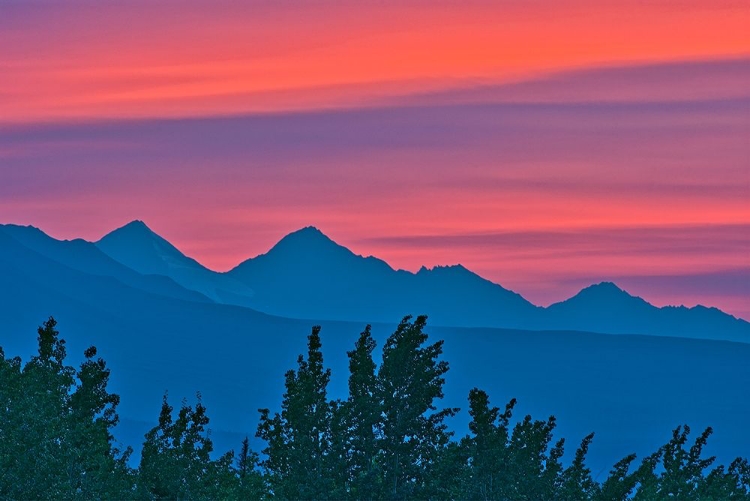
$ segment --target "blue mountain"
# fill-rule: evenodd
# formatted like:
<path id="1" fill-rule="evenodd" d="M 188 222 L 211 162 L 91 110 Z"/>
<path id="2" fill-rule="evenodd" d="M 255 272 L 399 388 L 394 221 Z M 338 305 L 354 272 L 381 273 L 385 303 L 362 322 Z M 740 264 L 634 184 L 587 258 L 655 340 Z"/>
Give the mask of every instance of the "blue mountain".
<path id="1" fill-rule="evenodd" d="M 609 281 L 585 288 L 570 299 L 551 305 L 546 309 L 543 326 L 559 329 L 571 329 L 619 334 L 634 333 L 652 335 L 666 335 L 697 338 L 713 338 L 744 342 L 750 342 L 750 323 L 727 314 L 716 308 L 708 308 L 700 305 L 689 308 L 682 306 L 655 307 L 640 297 L 634 297 Z"/>
<path id="2" fill-rule="evenodd" d="M 643 334 L 750 342 L 750 323 L 727 314 L 715 308 L 656 307 L 607 282 L 585 288 L 572 298 L 545 308 L 534 305 L 518 294 L 481 277 L 460 265 L 422 268 L 416 273 L 395 269 L 376 257 L 363 257 L 336 243 L 315 227 L 310 226 L 286 235 L 266 253 L 245 261 L 227 273 L 215 273 L 187 257 L 140 221 L 135 221 L 103 237 L 95 246 L 117 261 L 141 273 L 166 275 L 184 287 L 199 292 L 217 302 L 249 307 L 269 314 L 302 319 L 316 318 L 342 321 L 387 322 L 411 312 L 427 313 L 433 325 L 467 327 L 491 327 L 533 330 L 566 329 L 615 334 Z"/>
<path id="3" fill-rule="evenodd" d="M 385 322 L 403 316 L 406 312 L 415 311 L 426 313 L 436 325 L 520 327 L 529 321 L 539 309 L 517 294 L 482 278 L 460 265 L 430 269 L 423 268 L 417 273 L 393 269 L 385 262 L 374 257 L 363 257 L 336 243 L 314 227 L 307 227 L 286 236 L 267 253 L 243 262 L 227 274 L 256 290 L 255 308 L 270 313 L 298 318 L 321 318 L 352 321 Z"/>
<path id="4" fill-rule="evenodd" d="M 70 241 L 51 238 L 40 230 L 31 226 L 8 225 L 0 225 L 0 253 L 7 261 L 15 263 L 17 272 L 40 276 L 51 261 L 66 267 L 71 272 L 76 271 L 94 277 L 109 277 L 124 285 L 152 294 L 179 299 L 208 303 L 210 299 L 196 291 L 180 286 L 169 275 L 161 274 L 146 276 L 114 260 L 91 243 L 80 239 Z M 64 290 L 88 287 L 87 280 L 83 280 L 79 283 L 59 284 Z"/>
<path id="5" fill-rule="evenodd" d="M 123 397 L 119 410 L 123 426 L 115 432 L 118 439 L 138 449 L 146 430 L 156 422 L 163 393 L 168 390 L 172 404 L 201 392 L 219 453 L 238 446 L 244 436 L 253 436 L 259 408 L 279 409 L 285 372 L 294 366 L 313 324 L 321 324 L 325 364 L 334 370 L 329 392 L 333 399 L 346 397 L 348 369 L 346 351 L 351 349 L 365 322 L 332 321 L 321 318 L 298 320 L 265 314 L 249 308 L 219 303 L 161 276 L 141 274 L 104 255 L 99 248 L 81 241 L 57 241 L 32 228 L 1 226 L 0 231 L 0 344 L 6 356 L 30 357 L 36 347 L 36 326 L 54 314 L 74 364 L 87 346 L 96 345 L 112 371 L 111 389 Z M 538 332 L 520 330 L 429 326 L 430 339 L 445 339 L 444 357 L 452 366 L 446 377 L 444 405 L 464 408 L 449 424 L 459 437 L 467 432 L 466 400 L 469 389 L 480 386 L 500 406 L 512 397 L 519 397 L 519 415 L 530 413 L 541 419 L 554 413 L 558 419 L 558 435 L 574 444 L 591 431 L 597 432 L 588 463 L 594 472 L 606 468 L 633 451 L 643 457 L 669 439 L 671 429 L 684 422 L 697 429 L 710 425 L 716 429 L 709 446 L 724 464 L 750 449 L 750 432 L 746 425 L 750 401 L 737 395 L 750 384 L 750 344 L 657 336 L 611 335 L 562 330 Z M 485 284 L 461 268 L 451 267 L 400 276 L 425 276 L 438 282 Z M 379 352 L 402 313 L 395 318 L 372 326 Z M 594 290 L 573 302 L 598 299 L 605 293 Z M 376 271 L 384 265 L 371 258 L 367 263 Z M 610 286 L 603 286 L 616 297 L 628 298 Z M 349 257 L 352 266 L 366 258 Z M 331 245 L 317 235 L 326 249 Z"/>
<path id="6" fill-rule="evenodd" d="M 217 302 L 247 306 L 252 306 L 253 290 L 228 276 L 208 269 L 193 259 L 185 255 L 165 239 L 154 232 L 142 221 L 136 220 L 111 232 L 95 243 L 96 247 L 113 259 L 142 274 L 167 276 L 185 288 L 199 292 Z"/>

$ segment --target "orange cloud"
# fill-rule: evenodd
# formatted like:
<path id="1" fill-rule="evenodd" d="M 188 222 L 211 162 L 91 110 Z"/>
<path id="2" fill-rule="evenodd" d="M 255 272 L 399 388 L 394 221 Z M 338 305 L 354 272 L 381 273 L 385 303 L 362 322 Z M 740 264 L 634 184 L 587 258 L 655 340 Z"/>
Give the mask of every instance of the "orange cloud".
<path id="1" fill-rule="evenodd" d="M 498 83 L 557 70 L 625 62 L 683 60 L 750 53 L 746 29 L 750 22 L 750 9 L 735 1 L 618 4 L 588 1 L 474 2 L 252 2 L 248 3 L 214 2 L 155 3 L 145 2 L 90 3 L 76 1 L 39 5 L 29 2 L 5 8 L 0 34 L 0 72 L 0 121 L 10 122 L 83 118 L 190 116 L 362 105 L 400 95 L 482 83 Z"/>

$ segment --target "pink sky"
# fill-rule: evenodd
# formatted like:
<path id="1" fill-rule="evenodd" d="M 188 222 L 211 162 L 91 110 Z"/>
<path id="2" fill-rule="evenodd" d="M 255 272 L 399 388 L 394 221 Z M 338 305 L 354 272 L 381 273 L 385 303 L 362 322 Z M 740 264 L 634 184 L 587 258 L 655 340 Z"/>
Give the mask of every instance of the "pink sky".
<path id="1" fill-rule="evenodd" d="M 750 319 L 750 199 L 750 38 L 750 10 L 743 2 L 656 2 L 650 5 L 606 2 L 384 2 L 367 6 L 329 2 L 117 2 L 0 2 L 0 222 L 32 224 L 59 238 L 97 238 L 132 219 L 141 219 L 188 254 L 213 269 L 224 270 L 267 249 L 287 232 L 312 224 L 357 253 L 378 255 L 397 268 L 415 270 L 424 265 L 460 263 L 542 305 L 561 300 L 594 281 L 611 280 L 656 304 L 708 304 Z"/>

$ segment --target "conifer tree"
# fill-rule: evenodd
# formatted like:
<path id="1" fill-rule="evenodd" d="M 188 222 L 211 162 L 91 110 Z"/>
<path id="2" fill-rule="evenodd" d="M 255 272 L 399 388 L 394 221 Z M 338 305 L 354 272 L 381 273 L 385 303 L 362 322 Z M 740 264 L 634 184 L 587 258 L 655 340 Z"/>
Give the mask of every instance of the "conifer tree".
<path id="1" fill-rule="evenodd" d="M 330 472 L 325 469 L 330 451 L 331 407 L 327 399 L 327 386 L 330 379 L 330 369 L 324 368 L 320 337 L 320 327 L 316 325 L 308 339 L 308 354 L 306 360 L 301 354 L 298 359 L 298 369 L 288 371 L 285 376 L 286 391 L 282 403 L 282 412 L 271 417 L 269 409 L 260 409 L 260 421 L 256 435 L 267 442 L 268 446 L 262 451 L 268 458 L 261 463 L 270 475 L 271 487 L 274 496 L 284 499 L 327 499 L 333 486 Z"/>
<path id="2" fill-rule="evenodd" d="M 576 451 L 572 464 L 562 472 L 561 483 L 556 498 L 561 501 L 575 501 L 593 499 L 598 493 L 598 486 L 591 476 L 591 471 L 585 464 L 585 458 L 588 452 L 589 447 L 594 437 L 594 433 L 591 433 L 583 439 L 580 446 Z"/>
<path id="3" fill-rule="evenodd" d="M 625 501 L 630 498 L 638 482 L 637 476 L 629 471 L 630 466 L 636 458 L 636 454 L 632 454 L 615 463 L 608 477 L 601 486 L 595 498 L 598 501 Z"/>
<path id="4" fill-rule="evenodd" d="M 330 437 L 329 450 L 325 458 L 324 468 L 330 480 L 329 498 L 339 500 L 362 498 L 353 492 L 352 479 L 353 464 L 352 460 L 350 418 L 350 402 L 338 400 L 330 401 Z"/>
<path id="5" fill-rule="evenodd" d="M 444 423 L 445 418 L 454 415 L 459 409 L 445 409 L 437 411 L 435 400 L 443 397 L 444 374 L 448 371 L 448 362 L 438 359 L 442 353 L 442 340 L 425 347 L 428 337 L 423 331 L 426 323 L 426 316 L 419 316 L 413 323 L 408 315 L 388 339 L 383 350 L 383 359 L 378 375 L 379 392 L 382 404 L 382 435 L 379 444 L 383 474 L 383 495 L 391 500 L 418 497 L 425 488 L 441 450 L 446 446 L 450 436 Z"/>
<path id="6" fill-rule="evenodd" d="M 709 472 L 704 471 L 714 463 L 715 457 L 702 458 L 703 450 L 712 431 L 710 427 L 697 437 L 692 446 L 686 449 L 691 429 L 686 425 L 677 427 L 673 432 L 671 440 L 656 452 L 647 458 L 637 472 L 639 484 L 633 499 L 637 501 L 656 499 L 672 499 L 709 501 L 738 499 L 739 500 L 750 500 L 750 469 L 746 460 L 740 459 L 735 460 L 726 471 L 720 466 Z"/>
<path id="7" fill-rule="evenodd" d="M 260 473 L 256 468 L 259 463 L 258 454 L 252 451 L 249 444 L 249 439 L 246 437 L 242 442 L 240 450 L 236 460 L 236 471 L 224 470 L 224 476 L 221 480 L 223 496 L 227 499 L 245 499 L 249 500 L 262 499 L 266 494 L 263 478 Z"/>
<path id="8" fill-rule="evenodd" d="M 86 499 L 116 499 L 132 496 L 133 479 L 127 464 L 128 452 L 121 454 L 113 445 L 111 430 L 118 420 L 116 412 L 119 397 L 106 391 L 110 373 L 102 359 L 94 359 L 97 350 L 92 347 L 85 351 L 86 359 L 78 371 L 65 364 L 66 352 L 65 341 L 59 337 L 54 318 L 50 317 L 38 330 L 38 354 L 21 368 L 21 359 L 6 360 L 0 355 L 0 427 L 0 497 L 14 499 L 45 498 Z"/>
<path id="9" fill-rule="evenodd" d="M 461 443 L 471 461 L 467 466 L 462 477 L 462 497 L 477 499 L 496 499 L 503 495 L 504 488 L 512 483 L 511 472 L 509 467 L 508 446 L 509 435 L 508 426 L 516 400 L 512 399 L 506 406 L 505 411 L 501 413 L 499 408 L 489 406 L 489 398 L 485 391 L 474 388 L 469 393 L 469 413 L 472 419 L 469 425 L 469 429 L 473 436 L 464 438 Z"/>
<path id="10" fill-rule="evenodd" d="M 382 410 L 376 374 L 376 365 L 372 357 L 376 344 L 371 335 L 371 326 L 367 325 L 355 344 L 355 349 L 347 353 L 349 358 L 349 397 L 344 407 L 347 417 L 346 425 L 348 438 L 347 448 L 349 452 L 348 476 L 351 484 L 350 488 L 354 496 L 361 500 L 377 492 L 380 479 L 380 472 L 376 462 L 376 457 L 378 450 L 378 437 L 380 433 Z"/>
<path id="11" fill-rule="evenodd" d="M 213 445 L 206 428 L 209 420 L 199 394 L 197 403 L 194 408 L 183 402 L 175 420 L 173 416 L 173 407 L 169 405 L 166 393 L 163 398 L 158 425 L 150 430 L 145 436 L 139 470 L 138 483 L 140 497 L 147 499 L 211 499 L 223 497 L 235 489 L 233 473 L 231 467 L 233 460 L 233 451 L 225 454 L 215 461 L 209 457 L 213 451 Z"/>
<path id="12" fill-rule="evenodd" d="M 505 487 L 507 499 L 524 500 L 553 499 L 559 487 L 559 480 L 562 469 L 560 460 L 564 452 L 564 439 L 560 439 L 551 449 L 549 447 L 556 424 L 555 416 L 550 416 L 547 421 L 534 420 L 528 414 L 524 419 L 516 424 L 510 437 L 508 450 L 510 483 Z"/>

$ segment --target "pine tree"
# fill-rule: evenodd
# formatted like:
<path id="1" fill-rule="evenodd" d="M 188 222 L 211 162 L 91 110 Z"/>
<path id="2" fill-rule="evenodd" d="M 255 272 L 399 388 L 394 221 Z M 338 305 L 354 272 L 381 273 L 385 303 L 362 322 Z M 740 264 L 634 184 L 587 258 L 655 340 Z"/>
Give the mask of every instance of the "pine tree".
<path id="1" fill-rule="evenodd" d="M 50 317 L 38 330 L 38 354 L 21 368 L 21 359 L 6 360 L 0 357 L 0 451 L 0 497 L 12 498 L 121 499 L 132 495 L 133 479 L 127 463 L 129 452 L 122 454 L 114 448 L 111 430 L 117 422 L 116 408 L 120 397 L 107 391 L 109 372 L 103 359 L 94 359 L 97 350 L 92 347 L 85 351 L 86 359 L 78 371 L 65 364 L 66 352 L 65 341 L 59 337 L 54 318 Z"/>
<path id="2" fill-rule="evenodd" d="M 384 473 L 383 496 L 392 499 L 402 499 L 420 496 L 426 485 L 442 449 L 446 446 L 450 436 L 444 423 L 445 418 L 454 415 L 459 409 L 444 409 L 436 412 L 435 400 L 443 397 L 444 374 L 448 371 L 448 363 L 438 359 L 442 353 L 442 340 L 424 347 L 428 337 L 423 331 L 426 323 L 426 316 L 420 316 L 412 323 L 407 315 L 388 339 L 383 350 L 383 359 L 378 375 L 378 383 L 383 412 L 382 437 L 379 441 L 382 468 Z"/>
<path id="3" fill-rule="evenodd" d="M 631 454 L 615 464 L 608 477 L 601 486 L 598 493 L 594 498 L 598 501 L 625 501 L 630 498 L 638 482 L 637 475 L 629 473 L 630 466 L 636 458 L 636 454 Z"/>
<path id="4" fill-rule="evenodd" d="M 697 488 L 697 492 L 699 499 L 709 501 L 729 500 L 750 501 L 750 464 L 747 459 L 741 458 L 736 458 L 726 470 L 724 466 L 718 466 L 702 479 Z"/>
<path id="5" fill-rule="evenodd" d="M 69 429 L 71 436 L 71 453 L 68 459 L 69 475 L 77 479 L 74 491 L 90 493 L 92 498 L 119 498 L 131 492 L 133 483 L 132 473 L 127 465 L 132 450 L 128 447 L 122 455 L 118 449 L 112 447 L 114 438 L 110 431 L 120 421 L 115 409 L 120 404 L 120 397 L 107 391 L 110 372 L 102 358 L 94 359 L 97 353 L 96 348 L 92 346 L 84 352 L 85 359 L 77 373 L 78 384 L 70 399 L 71 413 L 71 424 Z"/>
<path id="6" fill-rule="evenodd" d="M 263 478 L 256 468 L 259 463 L 258 455 L 250 449 L 249 440 L 247 436 L 242 442 L 240 451 L 237 458 L 236 475 L 232 478 L 223 479 L 222 483 L 227 494 L 226 498 L 231 499 L 262 499 L 265 495 L 265 489 Z"/>
<path id="7" fill-rule="evenodd" d="M 575 453 L 574 459 L 571 465 L 562 472 L 561 484 L 556 499 L 563 501 L 576 501 L 593 499 L 598 493 L 598 486 L 591 476 L 591 472 L 589 468 L 585 466 L 585 458 L 588 452 L 589 447 L 594 437 L 594 433 L 591 433 L 583 439 L 580 446 Z"/>
<path id="8" fill-rule="evenodd" d="M 282 403 L 282 412 L 271 417 L 269 409 L 260 409 L 260 421 L 256 435 L 267 442 L 268 446 L 262 451 L 268 458 L 261 463 L 269 473 L 273 495 L 282 499 L 326 499 L 330 494 L 333 484 L 330 473 L 325 469 L 330 452 L 331 408 L 327 398 L 327 386 L 330 379 L 330 369 L 324 369 L 320 337 L 320 327 L 316 325 L 308 339 L 308 355 L 306 360 L 301 354 L 298 359 L 298 369 L 288 371 L 285 376 L 286 391 Z"/>
<path id="9" fill-rule="evenodd" d="M 750 499 L 750 466 L 746 460 L 739 458 L 732 463 L 727 470 L 721 465 L 706 474 L 706 470 L 715 462 L 715 457 L 702 458 L 703 450 L 712 431 L 710 427 L 697 437 L 692 446 L 686 449 L 691 429 L 686 425 L 678 427 L 673 431 L 671 440 L 657 451 L 646 459 L 635 474 L 639 482 L 633 500 L 671 499 L 708 501 L 729 500 L 741 500 L 746 501 Z M 657 473 L 657 466 L 661 471 Z"/>
<path id="10" fill-rule="evenodd" d="M 0 471 L 4 472 L 0 477 L 0 499 L 11 499 L 17 497 L 24 482 L 21 477 L 29 472 L 24 468 L 27 465 L 23 441 L 28 437 L 28 430 L 24 430 L 25 420 L 22 411 L 21 402 L 23 398 L 23 385 L 22 364 L 20 358 L 6 359 L 2 347 L 0 350 Z"/>
<path id="11" fill-rule="evenodd" d="M 687 442 L 691 429 L 686 425 L 674 429 L 672 440 L 665 445 L 663 450 L 662 463 L 664 470 L 661 476 L 659 492 L 661 496 L 688 500 L 693 499 L 698 499 L 697 488 L 703 477 L 703 471 L 715 461 L 715 457 L 710 457 L 706 459 L 701 458 L 702 450 L 712 432 L 710 427 L 705 430 L 688 450 L 683 449 Z"/>
<path id="12" fill-rule="evenodd" d="M 553 499 L 559 487 L 559 479 L 562 469 L 560 461 L 564 451 L 564 439 L 560 439 L 550 450 L 549 447 L 556 424 L 555 416 L 550 416 L 547 421 L 533 420 L 528 414 L 523 420 L 515 425 L 509 441 L 508 451 L 510 483 L 504 487 L 504 496 L 509 499 L 520 500 Z"/>
<path id="13" fill-rule="evenodd" d="M 475 499 L 497 499 L 503 495 L 505 486 L 512 484 L 508 445 L 509 436 L 508 425 L 517 400 L 513 399 L 507 404 L 503 414 L 498 407 L 490 407 L 488 394 L 474 387 L 469 393 L 469 413 L 472 419 L 468 426 L 473 436 L 464 438 L 461 443 L 472 463 L 465 468 L 462 480 L 462 492 L 461 497 Z"/>
<path id="14" fill-rule="evenodd" d="M 379 490 L 380 472 L 376 462 L 378 447 L 377 442 L 381 427 L 381 418 L 382 410 L 378 390 L 378 382 L 376 376 L 376 365 L 372 357 L 376 344 L 371 335 L 371 326 L 367 325 L 355 344 L 355 349 L 347 353 L 349 358 L 349 397 L 344 406 L 346 414 L 347 449 L 350 455 L 348 459 L 348 476 L 350 480 L 350 490 L 356 499 L 365 499 Z"/>
<path id="15" fill-rule="evenodd" d="M 234 473 L 231 469 L 233 458 L 232 451 L 213 461 L 210 456 L 213 451 L 213 444 L 206 429 L 209 420 L 199 394 L 197 403 L 194 408 L 183 402 L 176 418 L 165 394 L 163 398 L 158 424 L 145 435 L 138 475 L 138 486 L 140 496 L 146 499 L 210 499 L 223 497 L 237 487 L 233 483 Z"/>

